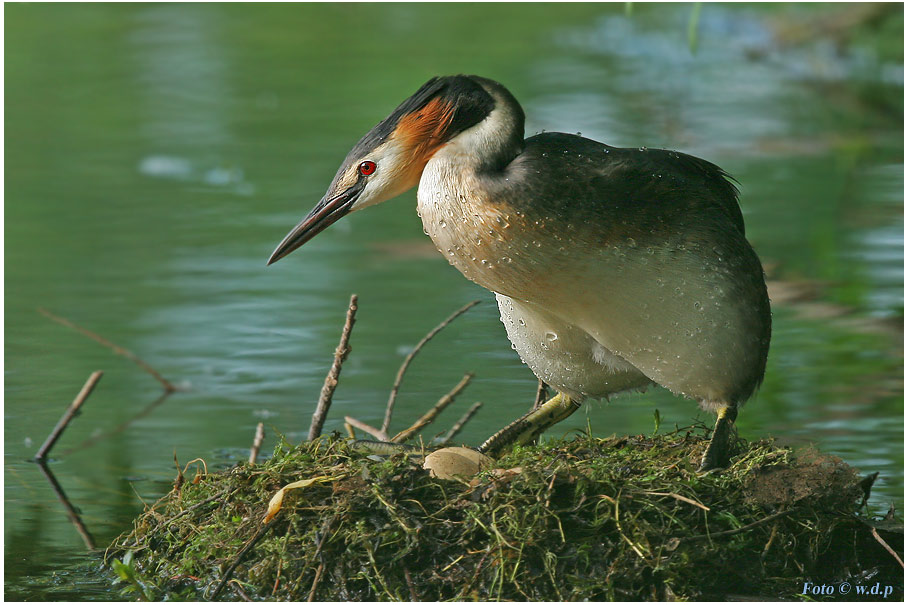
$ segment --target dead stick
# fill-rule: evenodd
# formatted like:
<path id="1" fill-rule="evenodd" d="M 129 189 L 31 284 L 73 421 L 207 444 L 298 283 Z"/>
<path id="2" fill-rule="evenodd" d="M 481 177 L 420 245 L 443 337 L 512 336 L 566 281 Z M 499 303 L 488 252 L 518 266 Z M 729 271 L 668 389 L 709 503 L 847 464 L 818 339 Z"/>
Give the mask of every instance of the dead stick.
<path id="1" fill-rule="evenodd" d="M 267 524 L 262 526 L 257 533 L 240 551 L 230 566 L 227 568 L 221 581 L 210 598 L 212 600 L 216 599 L 225 586 L 231 578 L 233 573 L 242 561 L 245 556 L 276 522 L 276 519 L 271 521 Z"/>
<path id="2" fill-rule="evenodd" d="M 873 537 L 893 556 L 900 565 L 904 568 L 904 563 L 898 555 L 883 539 L 879 534 L 875 528 L 871 528 Z"/>
<path id="3" fill-rule="evenodd" d="M 420 430 L 429 424 L 448 406 L 452 403 L 460 392 L 467 387 L 474 375 L 473 373 L 467 373 L 455 387 L 450 392 L 445 395 L 428 411 L 411 426 L 391 438 L 391 443 L 402 443 L 410 439 Z"/>
<path id="4" fill-rule="evenodd" d="M 546 401 L 548 393 L 548 385 L 543 380 L 539 379 L 535 399 L 531 411 L 536 411 Z M 530 440 L 529 444 L 535 445 L 538 444 L 538 436 Z"/>
<path id="5" fill-rule="evenodd" d="M 204 505 L 216 500 L 227 497 L 230 492 L 230 487 L 220 492 L 185 509 L 168 520 L 163 523 L 161 527 L 165 527 L 183 516 Z"/>
<path id="6" fill-rule="evenodd" d="M 44 315 L 54 321 L 77 331 L 114 351 L 117 354 L 127 358 L 158 380 L 164 386 L 165 390 L 172 392 L 181 390 L 171 383 L 144 361 L 132 352 L 111 342 L 97 334 L 72 322 L 69 320 L 54 314 L 43 308 L 37 308 L 38 312 Z"/>
<path id="7" fill-rule="evenodd" d="M 232 587 L 239 595 L 244 601 L 248 602 L 252 602 L 252 600 L 245 592 L 241 587 L 240 582 L 235 579 L 230 582 Z"/>
<path id="8" fill-rule="evenodd" d="M 344 419 L 346 423 L 353 427 L 357 428 L 379 440 L 380 441 L 389 441 L 388 435 L 380 430 L 357 419 L 350 416 L 345 416 Z"/>
<path id="9" fill-rule="evenodd" d="M 722 531 L 709 534 L 696 535 L 686 538 L 689 540 L 712 539 L 710 538 L 729 536 L 744 532 L 765 524 L 777 518 L 790 514 L 793 510 L 787 510 L 772 514 L 762 519 L 736 529 Z"/>
<path id="10" fill-rule="evenodd" d="M 316 590 L 324 568 L 324 564 L 322 561 L 319 565 L 315 572 L 315 576 L 312 583 L 309 594 L 307 598 L 307 602 L 310 602 L 314 601 Z"/>
<path id="11" fill-rule="evenodd" d="M 531 411 L 535 411 L 537 409 L 546 401 L 547 395 L 547 386 L 545 382 L 540 379 L 538 383 L 537 391 L 535 399 L 534 404 Z"/>
<path id="12" fill-rule="evenodd" d="M 323 547 L 327 539 L 330 534 L 334 524 L 340 517 L 336 514 L 332 517 L 327 519 L 322 526 L 321 531 L 321 535 L 315 551 L 312 560 L 319 559 Z M 307 599 L 308 602 L 313 601 L 324 567 L 324 563 L 322 560 L 316 570 L 315 576 Z"/>
<path id="13" fill-rule="evenodd" d="M 423 338 L 406 357 L 399 369 L 392 387 L 388 402 L 386 407 L 386 411 L 381 430 L 386 433 L 389 429 L 394 405 L 403 377 L 412 360 L 422 347 L 440 331 L 459 316 L 480 302 L 478 299 L 465 305 L 456 311 L 427 334 Z"/>
<path id="14" fill-rule="evenodd" d="M 460 432 L 465 425 L 475 414 L 482 406 L 482 402 L 477 401 L 466 412 L 439 441 L 439 445 L 446 445 L 451 442 L 454 437 Z"/>
<path id="15" fill-rule="evenodd" d="M 254 465 L 264 439 L 264 423 L 260 422 L 257 426 L 252 447 L 250 452 L 249 463 Z"/>
<path id="16" fill-rule="evenodd" d="M 779 524 L 774 524 L 768 540 L 764 546 L 763 550 L 760 557 L 764 561 L 766 557 L 769 552 L 771 547 L 777 536 L 778 532 Z"/>
<path id="17" fill-rule="evenodd" d="M 47 455 L 75 415 L 81 406 L 91 393 L 103 374 L 103 371 L 96 371 L 91 374 L 82 388 L 74 400 L 67 409 L 35 456 L 36 461 L 45 460 Z"/>
<path id="18" fill-rule="evenodd" d="M 687 503 L 697 507 L 705 511 L 710 511 L 710 508 L 696 501 L 678 494 L 667 492 L 663 492 L 647 491 L 643 493 L 650 495 L 671 497 L 676 499 Z"/>
<path id="19" fill-rule="evenodd" d="M 317 439 L 320 435 L 332 400 L 333 394 L 337 386 L 343 363 L 350 351 L 348 343 L 355 319 L 358 298 L 356 294 L 352 294 L 350 299 L 345 322 L 339 344 L 335 352 L 333 363 L 323 385 L 317 407 L 313 415 L 308 436 L 309 441 Z"/>
<path id="20" fill-rule="evenodd" d="M 481 578 L 480 571 L 486 559 L 490 553 L 490 549 L 485 552 L 476 566 L 473 573 L 467 586 L 460 591 L 457 596 L 458 599 L 462 598 L 462 595 L 467 594 L 470 588 L 472 588 L 473 584 L 476 580 L 476 579 Z"/>
<path id="21" fill-rule="evenodd" d="M 413 581 L 409 570 L 406 565 L 402 565 L 405 577 L 410 593 L 411 601 L 415 603 L 421 600 L 418 595 Z"/>
<path id="22" fill-rule="evenodd" d="M 273 586 L 271 596 L 274 597 L 279 586 L 281 572 L 282 568 L 283 558 L 278 558 L 278 566 L 276 574 L 276 578 Z"/>

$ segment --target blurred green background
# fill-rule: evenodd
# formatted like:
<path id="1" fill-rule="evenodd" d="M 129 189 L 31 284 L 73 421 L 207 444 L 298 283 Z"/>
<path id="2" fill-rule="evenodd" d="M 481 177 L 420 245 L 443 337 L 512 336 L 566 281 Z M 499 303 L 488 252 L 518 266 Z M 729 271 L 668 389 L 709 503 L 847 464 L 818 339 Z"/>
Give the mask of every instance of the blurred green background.
<path id="1" fill-rule="evenodd" d="M 537 381 L 508 345 L 492 296 L 455 272 L 422 233 L 413 193 L 341 221 L 287 260 L 266 269 L 265 260 L 281 238 L 321 196 L 350 146 L 430 76 L 471 72 L 501 81 L 523 103 L 529 136 L 542 130 L 574 132 L 618 146 L 672 147 L 717 162 L 740 181 L 748 236 L 769 271 L 775 330 L 765 384 L 738 419 L 741 436 L 754 439 L 769 435 L 795 446 L 812 443 L 866 472 L 881 471 L 871 504 L 878 511 L 903 506 L 903 27 L 902 5 L 702 5 L 698 21 L 690 23 L 692 5 L 602 4 L 372 4 L 239 4 L 5 4 L 5 594 L 8 599 L 111 599 L 119 594 L 106 577 L 85 571 L 98 566 L 31 457 L 91 371 L 103 368 L 106 376 L 53 452 L 52 469 L 98 545 L 104 547 L 144 506 L 169 491 L 174 453 L 183 463 L 200 456 L 214 469 L 244 459 L 258 421 L 266 423 L 266 453 L 277 443 L 276 431 L 295 442 L 303 438 L 339 335 L 350 293 L 360 295 L 358 321 L 326 431 L 341 430 L 344 414 L 379 425 L 395 372 L 411 346 L 444 317 L 472 298 L 484 301 L 432 341 L 415 360 L 403 384 L 392 429 L 403 429 L 470 370 L 477 379 L 425 436 L 447 429 L 474 400 L 486 404 L 460 437 L 473 446 L 529 407 Z M 656 408 L 665 426 L 712 420 L 689 401 L 658 390 L 589 405 L 550 435 L 590 426 L 598 436 L 651 431 Z M 125 359 L 35 312 L 45 307 L 137 353 L 171 380 L 192 386 L 147 409 L 160 395 L 160 385 Z M 694 25 L 696 51 L 687 36 Z"/>

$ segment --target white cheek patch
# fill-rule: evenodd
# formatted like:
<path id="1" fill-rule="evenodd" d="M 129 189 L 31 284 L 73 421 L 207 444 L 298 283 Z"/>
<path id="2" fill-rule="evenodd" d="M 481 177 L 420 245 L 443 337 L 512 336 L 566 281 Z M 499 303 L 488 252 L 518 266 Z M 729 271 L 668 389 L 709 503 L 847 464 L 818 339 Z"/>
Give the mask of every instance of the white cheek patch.
<path id="1" fill-rule="evenodd" d="M 365 158 L 375 162 L 376 170 L 372 175 L 368 176 L 365 187 L 356 203 L 351 208 L 352 212 L 390 199 L 417 185 L 419 172 L 408 170 L 410 166 L 404 150 L 392 140 L 377 148 Z M 355 179 L 358 175 L 358 168 L 352 172 Z"/>

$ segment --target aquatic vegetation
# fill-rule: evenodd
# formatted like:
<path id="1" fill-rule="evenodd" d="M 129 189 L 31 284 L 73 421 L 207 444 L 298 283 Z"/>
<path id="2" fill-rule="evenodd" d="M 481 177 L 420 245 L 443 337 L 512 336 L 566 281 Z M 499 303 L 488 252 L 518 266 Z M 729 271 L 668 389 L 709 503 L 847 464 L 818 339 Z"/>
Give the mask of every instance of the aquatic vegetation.
<path id="1" fill-rule="evenodd" d="M 516 449 L 476 476 L 447 481 L 430 477 L 418 458 L 401 454 L 383 458 L 358 451 L 336 435 L 293 447 L 283 442 L 266 462 L 199 476 L 197 482 L 182 482 L 135 521 L 135 528 L 112 544 L 108 557 L 133 552 L 133 564 L 159 599 L 169 596 L 301 600 L 648 600 L 752 598 L 797 598 L 805 582 L 822 584 L 859 578 L 903 588 L 901 566 L 872 534 L 901 550 L 901 525 L 893 520 L 873 520 L 861 509 L 873 479 L 862 480 L 854 469 L 835 458 L 809 450 L 797 453 L 764 440 L 748 444 L 741 440 L 728 470 L 698 475 L 695 465 L 706 446 L 704 427 L 691 427 L 658 434 L 597 439 L 588 435 Z M 262 522 L 270 500 L 284 485 L 315 478 L 284 494 L 282 510 L 266 524 Z"/>

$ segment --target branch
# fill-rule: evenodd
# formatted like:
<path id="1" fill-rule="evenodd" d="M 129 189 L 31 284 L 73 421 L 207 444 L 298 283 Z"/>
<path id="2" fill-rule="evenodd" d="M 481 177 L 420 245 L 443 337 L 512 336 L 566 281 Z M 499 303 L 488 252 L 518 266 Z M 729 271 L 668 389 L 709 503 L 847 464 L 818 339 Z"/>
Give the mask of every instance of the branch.
<path id="1" fill-rule="evenodd" d="M 548 387 L 545 382 L 540 379 L 539 378 L 538 383 L 537 391 L 534 403 L 531 411 L 537 410 L 547 399 L 547 389 Z"/>
<path id="2" fill-rule="evenodd" d="M 38 308 L 37 311 L 52 320 L 77 331 L 103 345 L 111 349 L 115 353 L 128 359 L 137 365 L 151 375 L 161 383 L 167 392 L 173 392 L 182 390 L 166 379 L 147 363 L 130 351 L 111 342 L 97 334 L 72 322 L 69 320 L 54 314 L 43 308 Z"/>
<path id="3" fill-rule="evenodd" d="M 67 409 L 35 456 L 35 461 L 43 461 L 76 414 L 81 406 L 91 393 L 102 376 L 103 371 L 96 371 L 91 374 L 82 388 L 74 400 Z"/>
<path id="4" fill-rule="evenodd" d="M 252 447 L 251 447 L 249 459 L 249 463 L 253 465 L 255 464 L 264 438 L 264 423 L 260 422 L 257 426 Z"/>
<path id="5" fill-rule="evenodd" d="M 676 499 L 687 503 L 697 507 L 705 511 L 710 511 L 710 508 L 694 500 L 681 495 L 675 493 L 665 492 L 645 491 L 644 493 L 650 495 L 671 497 Z"/>
<path id="6" fill-rule="evenodd" d="M 38 307 L 38 313 L 58 323 L 81 333 L 95 341 L 100 343 L 117 354 L 129 360 L 153 376 L 159 382 L 163 385 L 165 390 L 170 392 L 182 390 L 162 376 L 152 367 L 146 363 L 137 355 L 131 351 L 113 343 L 102 336 L 97 335 L 92 331 L 75 324 L 64 317 L 57 316 L 46 309 Z"/>
<path id="7" fill-rule="evenodd" d="M 883 539 L 879 534 L 875 528 L 871 528 L 871 532 L 873 536 L 887 551 L 891 555 L 892 555 L 902 568 L 904 568 L 904 563 L 898 555 Z"/>
<path id="8" fill-rule="evenodd" d="M 231 488 L 227 488 L 216 494 L 204 500 L 190 506 L 161 524 L 161 527 L 165 527 L 180 518 L 188 514 L 194 510 L 203 506 L 211 502 L 231 496 Z"/>
<path id="9" fill-rule="evenodd" d="M 331 405 L 333 394 L 337 386 L 343 363 L 351 350 L 348 343 L 355 319 L 358 298 L 356 294 L 352 294 L 350 299 L 345 322 L 339 344 L 335 351 L 334 360 L 323 385 L 318 403 L 311 422 L 308 438 L 311 442 L 320 436 L 324 422 Z"/>
<path id="10" fill-rule="evenodd" d="M 689 540 L 712 539 L 713 538 L 733 535 L 744 532 L 765 524 L 780 517 L 787 515 L 794 511 L 789 509 L 769 515 L 762 519 L 735 529 L 712 533 L 692 536 L 687 538 Z"/>
<path id="11" fill-rule="evenodd" d="M 274 520 L 261 527 L 255 536 L 239 551 L 234 560 L 224 573 L 221 581 L 215 589 L 210 599 L 215 600 L 231 578 L 233 573 L 246 555 L 271 528 L 277 522 Z"/>
<path id="12" fill-rule="evenodd" d="M 460 432 L 465 425 L 475 414 L 482 406 L 482 402 L 477 401 L 466 412 L 451 428 L 448 432 L 443 435 L 437 442 L 438 445 L 445 446 L 450 443 L 455 436 Z"/>
<path id="13" fill-rule="evenodd" d="M 423 338 L 406 357 L 397 374 L 387 403 L 385 416 L 382 424 L 381 431 L 387 433 L 390 425 L 394 404 L 404 375 L 412 360 L 422 347 L 438 333 L 455 319 L 480 302 L 478 299 L 465 305 L 456 311 L 427 334 Z"/>
<path id="14" fill-rule="evenodd" d="M 388 435 L 380 430 L 357 419 L 350 416 L 345 416 L 345 422 L 351 426 L 359 429 L 365 432 L 380 441 L 389 441 Z"/>
<path id="15" fill-rule="evenodd" d="M 460 392 L 467 387 L 474 375 L 473 373 L 467 373 L 453 389 L 439 400 L 436 404 L 410 427 L 402 431 L 390 439 L 392 443 L 402 443 L 413 437 L 416 433 L 429 424 L 448 406 L 452 403 Z"/>
<path id="16" fill-rule="evenodd" d="M 323 524 L 320 538 L 314 554 L 313 559 L 319 559 L 322 548 L 327 538 L 331 533 L 332 526 L 338 518 L 336 514 L 334 517 L 330 518 Z M 314 577 L 307 600 L 307 602 L 312 602 L 315 597 L 316 591 L 324 569 L 324 562 L 320 562 Z"/>

